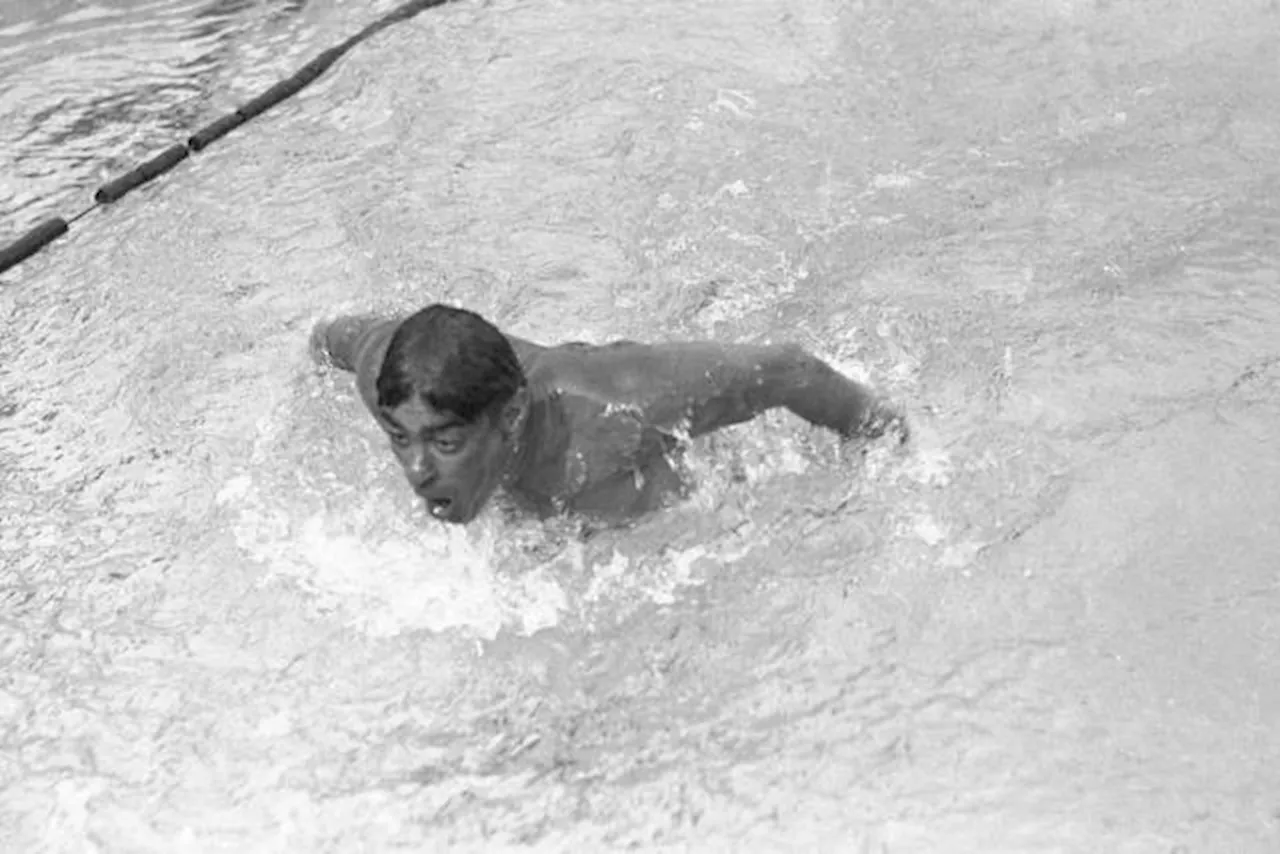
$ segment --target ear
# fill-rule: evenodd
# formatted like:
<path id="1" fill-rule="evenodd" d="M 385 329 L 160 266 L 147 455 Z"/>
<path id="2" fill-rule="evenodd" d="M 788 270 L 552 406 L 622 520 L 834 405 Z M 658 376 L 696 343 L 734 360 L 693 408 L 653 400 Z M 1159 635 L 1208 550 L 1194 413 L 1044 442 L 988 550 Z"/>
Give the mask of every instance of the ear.
<path id="1" fill-rule="evenodd" d="M 499 415 L 499 426 L 505 438 L 520 434 L 530 409 L 531 403 L 531 395 L 528 386 L 522 386 L 515 393 L 509 401 L 505 403 Z"/>

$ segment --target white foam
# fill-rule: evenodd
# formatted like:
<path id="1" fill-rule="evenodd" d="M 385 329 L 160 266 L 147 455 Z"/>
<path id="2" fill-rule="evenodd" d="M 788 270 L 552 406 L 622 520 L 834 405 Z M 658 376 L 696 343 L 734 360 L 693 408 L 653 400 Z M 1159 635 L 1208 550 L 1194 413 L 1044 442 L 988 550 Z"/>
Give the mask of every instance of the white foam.
<path id="1" fill-rule="evenodd" d="M 615 550 L 608 563 L 595 567 L 583 599 L 589 604 L 628 595 L 634 598 L 642 598 L 660 605 L 670 605 L 676 601 L 676 594 L 683 588 L 697 585 L 701 583 L 694 570 L 694 562 L 710 554 L 705 546 L 694 546 L 686 549 L 670 551 L 663 559 L 652 561 L 636 561 Z"/>
<path id="2" fill-rule="evenodd" d="M 941 447 L 926 445 L 916 447 L 910 458 L 903 466 L 903 473 L 909 478 L 922 485 L 938 487 L 945 487 L 951 482 L 954 466 L 949 453 Z"/>
<path id="3" fill-rule="evenodd" d="M 269 579 L 288 579 L 309 593 L 318 612 L 339 615 L 349 624 L 372 635 L 386 636 L 417 629 L 440 631 L 459 628 L 489 639 L 505 629 L 528 634 L 556 625 L 567 604 L 565 593 L 545 565 L 515 574 L 496 571 L 494 521 L 486 519 L 466 528 L 434 523 L 415 507 L 411 513 L 375 490 L 353 507 L 320 511 L 268 500 L 247 475 L 230 480 L 219 493 L 218 501 L 231 512 L 237 544 L 269 569 Z"/>

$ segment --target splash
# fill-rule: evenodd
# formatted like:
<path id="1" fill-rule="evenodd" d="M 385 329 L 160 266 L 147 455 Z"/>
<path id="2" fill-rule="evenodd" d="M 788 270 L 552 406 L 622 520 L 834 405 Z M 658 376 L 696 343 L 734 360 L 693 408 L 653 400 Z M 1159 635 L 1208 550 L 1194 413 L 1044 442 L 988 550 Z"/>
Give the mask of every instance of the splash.
<path id="1" fill-rule="evenodd" d="M 388 636 L 422 628 L 435 632 L 458 629 L 489 639 L 504 629 L 528 634 L 556 625 L 566 605 L 565 593 L 546 565 L 516 575 L 498 570 L 497 538 L 494 520 L 487 518 L 468 528 L 423 524 L 376 490 L 342 513 L 330 510 L 310 511 L 296 503 L 271 501 L 249 475 L 241 475 L 228 482 L 218 494 L 218 503 L 234 516 L 233 528 L 238 546 L 269 568 L 268 580 L 289 580 L 310 593 L 317 613 L 340 614 L 347 623 L 373 636 Z"/>
<path id="2" fill-rule="evenodd" d="M 695 571 L 695 562 L 710 555 L 708 546 L 696 545 L 683 549 L 673 550 L 661 560 L 648 560 L 629 557 L 614 549 L 607 563 L 596 567 L 593 572 L 583 598 L 585 605 L 606 601 L 616 602 L 622 595 L 664 606 L 673 604 L 682 588 L 699 585 L 701 581 Z"/>

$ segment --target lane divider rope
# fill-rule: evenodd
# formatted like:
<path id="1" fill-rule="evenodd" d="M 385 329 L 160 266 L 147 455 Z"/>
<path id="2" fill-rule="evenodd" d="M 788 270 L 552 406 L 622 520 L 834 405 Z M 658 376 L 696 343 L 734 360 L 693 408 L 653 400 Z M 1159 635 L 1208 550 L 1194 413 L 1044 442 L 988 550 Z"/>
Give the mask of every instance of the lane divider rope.
<path id="1" fill-rule="evenodd" d="M 288 77 L 273 85 L 233 111 L 216 119 L 195 132 L 184 142 L 174 144 L 122 175 L 100 186 L 93 195 L 94 203 L 71 218 L 52 217 L 37 225 L 0 250 L 0 274 L 30 257 L 47 245 L 68 232 L 70 225 L 100 207 L 113 203 L 138 187 L 169 171 L 195 153 L 201 152 L 212 143 L 300 91 L 318 78 L 346 53 L 360 43 L 389 26 L 409 19 L 426 9 L 445 4 L 452 0 L 408 0 L 338 45 L 322 52 Z"/>

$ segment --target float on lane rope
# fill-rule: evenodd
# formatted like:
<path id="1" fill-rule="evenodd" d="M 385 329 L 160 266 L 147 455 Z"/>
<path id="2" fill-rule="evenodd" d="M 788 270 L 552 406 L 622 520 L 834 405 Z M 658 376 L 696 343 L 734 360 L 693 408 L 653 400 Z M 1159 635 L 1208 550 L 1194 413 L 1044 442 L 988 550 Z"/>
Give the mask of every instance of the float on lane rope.
<path id="1" fill-rule="evenodd" d="M 57 216 L 45 220 L 0 250 L 0 274 L 12 268 L 67 232 L 70 225 L 96 208 L 113 203 L 134 189 L 166 172 L 228 133 L 300 91 L 319 77 L 350 49 L 388 26 L 407 20 L 425 9 L 441 5 L 452 0 L 409 0 L 389 12 L 337 46 L 322 52 L 289 77 L 273 85 L 232 112 L 222 116 L 195 132 L 183 143 L 175 144 L 136 167 L 99 187 L 94 194 L 94 204 L 69 220 Z"/>

